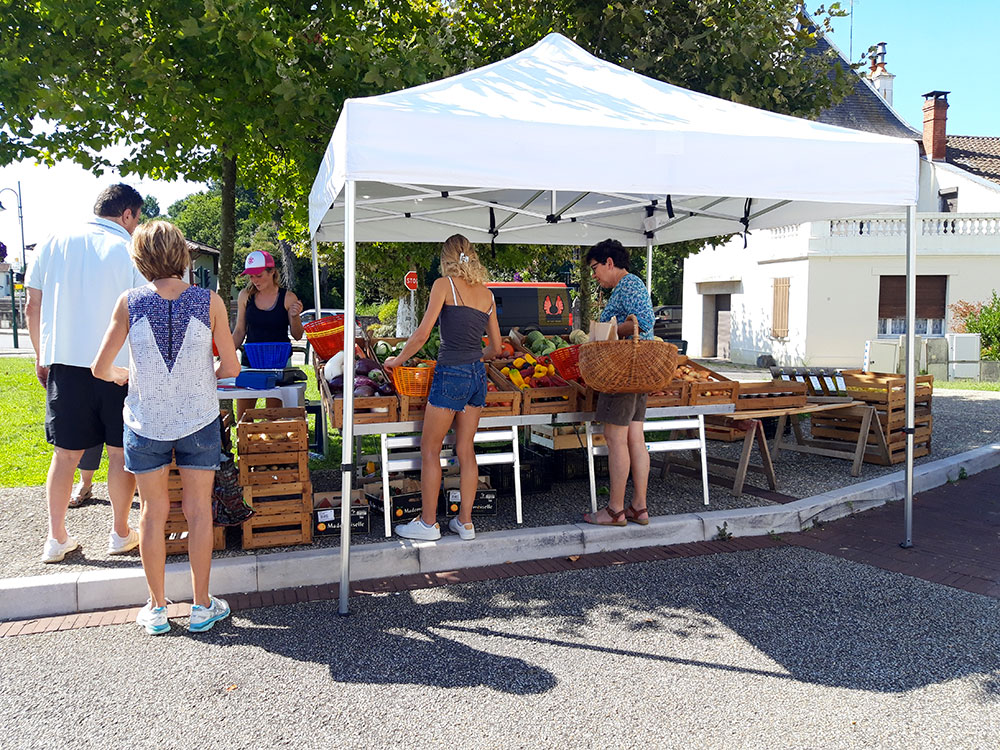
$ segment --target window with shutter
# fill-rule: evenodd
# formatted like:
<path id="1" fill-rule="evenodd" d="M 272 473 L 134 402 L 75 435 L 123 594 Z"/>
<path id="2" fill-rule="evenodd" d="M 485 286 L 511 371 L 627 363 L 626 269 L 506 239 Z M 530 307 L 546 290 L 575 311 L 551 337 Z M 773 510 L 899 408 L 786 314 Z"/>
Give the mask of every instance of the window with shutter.
<path id="1" fill-rule="evenodd" d="M 775 278 L 773 288 L 772 337 L 777 338 L 784 338 L 788 337 L 789 315 L 789 297 L 790 277 Z"/>
<path id="2" fill-rule="evenodd" d="M 943 336 L 946 306 L 947 275 L 918 275 L 916 279 L 916 310 L 915 333 L 924 336 Z M 878 336 L 893 337 L 906 333 L 906 293 L 905 276 L 899 275 L 880 276 L 878 310 Z"/>

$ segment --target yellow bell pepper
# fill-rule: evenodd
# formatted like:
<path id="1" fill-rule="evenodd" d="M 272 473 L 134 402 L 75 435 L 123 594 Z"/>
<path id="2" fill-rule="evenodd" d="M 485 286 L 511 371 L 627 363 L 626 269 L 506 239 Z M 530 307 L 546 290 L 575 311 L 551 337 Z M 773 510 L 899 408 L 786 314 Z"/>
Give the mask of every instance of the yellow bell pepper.
<path id="1" fill-rule="evenodd" d="M 509 378 L 511 370 L 511 368 L 509 367 L 505 367 L 501 369 L 501 373 Z"/>
<path id="2" fill-rule="evenodd" d="M 546 366 L 537 363 L 534 367 L 534 377 L 538 378 L 543 377 L 549 374 Z"/>
<path id="3" fill-rule="evenodd" d="M 528 386 L 524 381 L 519 371 L 515 369 L 511 369 L 508 374 L 508 376 L 513 384 L 522 390 L 526 389 Z"/>
<path id="4" fill-rule="evenodd" d="M 525 353 L 523 357 L 524 361 L 532 365 L 537 364 L 537 360 L 529 353 Z"/>
<path id="5" fill-rule="evenodd" d="M 513 361 L 513 367 L 519 370 L 525 366 L 526 362 L 525 358 L 519 357 Z"/>
<path id="6" fill-rule="evenodd" d="M 547 366 L 547 371 L 549 375 L 554 375 L 556 371 L 555 367 L 552 363 Z"/>

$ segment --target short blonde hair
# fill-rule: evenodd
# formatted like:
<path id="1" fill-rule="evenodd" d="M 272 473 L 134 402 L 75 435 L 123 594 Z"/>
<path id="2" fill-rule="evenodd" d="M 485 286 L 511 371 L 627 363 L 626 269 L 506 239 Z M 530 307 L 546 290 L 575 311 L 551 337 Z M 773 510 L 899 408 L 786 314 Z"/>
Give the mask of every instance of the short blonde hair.
<path id="1" fill-rule="evenodd" d="M 137 268 L 150 281 L 174 277 L 184 278 L 185 273 L 190 269 L 190 255 L 185 237 L 179 228 L 168 222 L 160 220 L 154 220 L 141 225 L 133 232 L 130 254 Z"/>
<path id="2" fill-rule="evenodd" d="M 440 262 L 440 271 L 443 276 L 455 276 L 471 284 L 485 284 L 489 279 L 488 273 L 481 263 L 476 252 L 467 238 L 459 233 L 448 238 L 443 244 Z"/>

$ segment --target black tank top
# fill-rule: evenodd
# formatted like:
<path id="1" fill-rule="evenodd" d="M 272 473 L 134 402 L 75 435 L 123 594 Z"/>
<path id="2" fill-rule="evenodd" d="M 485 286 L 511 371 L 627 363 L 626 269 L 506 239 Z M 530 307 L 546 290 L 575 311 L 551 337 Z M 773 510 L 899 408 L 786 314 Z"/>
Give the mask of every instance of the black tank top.
<path id="1" fill-rule="evenodd" d="M 289 326 L 288 315 L 284 304 L 286 292 L 285 288 L 279 288 L 276 302 L 271 310 L 260 310 L 255 303 L 256 295 L 250 297 L 247 302 L 246 313 L 246 343 L 289 342 L 288 330 Z"/>
<path id="2" fill-rule="evenodd" d="M 492 304 L 487 312 L 459 303 L 461 299 L 457 293 L 452 279 L 448 277 L 452 288 L 454 305 L 444 305 L 439 316 L 441 343 L 437 362 L 442 365 L 464 365 L 479 361 L 483 357 L 482 338 L 485 333 L 488 320 L 493 308 Z"/>

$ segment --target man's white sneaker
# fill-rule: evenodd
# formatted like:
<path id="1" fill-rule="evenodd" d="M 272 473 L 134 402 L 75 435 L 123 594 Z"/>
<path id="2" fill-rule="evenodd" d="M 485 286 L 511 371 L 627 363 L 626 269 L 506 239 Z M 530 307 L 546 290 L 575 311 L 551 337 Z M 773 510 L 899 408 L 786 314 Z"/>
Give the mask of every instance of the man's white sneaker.
<path id="1" fill-rule="evenodd" d="M 419 517 L 407 523 L 395 526 L 395 533 L 402 537 L 415 540 L 432 541 L 439 540 L 441 537 L 440 525 L 436 523 L 430 527 L 426 524 Z"/>
<path id="2" fill-rule="evenodd" d="M 167 610 L 166 606 L 158 607 L 154 607 L 152 601 L 148 600 L 146 605 L 141 608 L 136 618 L 136 623 L 144 628 L 147 633 L 153 635 L 163 634 L 170 630 L 170 625 L 166 615 Z"/>
<path id="3" fill-rule="evenodd" d="M 61 543 L 53 538 L 48 538 L 45 543 L 41 560 L 44 563 L 53 563 L 62 561 L 66 554 L 78 548 L 79 544 L 72 536 L 67 536 L 66 542 Z"/>
<path id="4" fill-rule="evenodd" d="M 461 539 L 467 541 L 475 539 L 475 529 L 472 523 L 462 525 L 457 516 L 452 518 L 449 524 L 449 528 L 453 533 L 458 534 Z"/>
<path id="5" fill-rule="evenodd" d="M 109 555 L 119 555 L 124 554 L 134 549 L 139 546 L 139 537 L 138 533 L 135 529 L 129 528 L 129 533 L 127 537 L 120 537 L 116 532 L 112 530 L 109 535 L 108 552 Z"/>
<path id="6" fill-rule="evenodd" d="M 230 616 L 230 608 L 227 602 L 223 599 L 214 597 L 210 597 L 210 604 L 207 608 L 199 605 L 192 605 L 191 610 L 189 626 L 189 632 L 203 632 L 211 629 L 216 622 Z"/>

